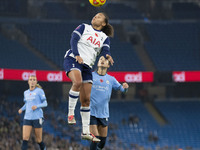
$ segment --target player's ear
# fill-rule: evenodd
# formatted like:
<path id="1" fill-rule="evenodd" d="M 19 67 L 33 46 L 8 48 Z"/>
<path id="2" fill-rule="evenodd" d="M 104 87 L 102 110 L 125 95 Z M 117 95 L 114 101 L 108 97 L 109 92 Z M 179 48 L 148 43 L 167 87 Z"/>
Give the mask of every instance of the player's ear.
<path id="1" fill-rule="evenodd" d="M 106 25 L 105 21 L 104 23 L 103 21 L 102 26 L 105 27 Z"/>

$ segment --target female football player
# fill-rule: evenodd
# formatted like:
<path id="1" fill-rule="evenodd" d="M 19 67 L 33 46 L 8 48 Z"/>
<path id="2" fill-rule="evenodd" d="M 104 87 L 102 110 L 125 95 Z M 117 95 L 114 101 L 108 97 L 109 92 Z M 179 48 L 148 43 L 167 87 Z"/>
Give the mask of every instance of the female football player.
<path id="1" fill-rule="evenodd" d="M 47 105 L 46 97 L 44 92 L 40 85 L 38 83 L 37 85 L 37 80 L 36 76 L 32 75 L 28 78 L 29 89 L 24 92 L 24 101 L 25 103 L 22 108 L 19 109 L 18 112 L 20 115 L 25 109 L 25 113 L 23 123 L 23 141 L 21 149 L 23 150 L 27 150 L 28 148 L 28 141 L 30 137 L 32 129 L 33 127 L 34 129 L 36 138 L 36 142 L 38 143 L 41 150 L 46 150 L 46 147 L 42 140 L 42 132 L 43 116 L 43 112 L 41 108 L 46 107 Z"/>
<path id="2" fill-rule="evenodd" d="M 82 139 L 90 140 L 94 142 L 99 142 L 100 140 L 95 137 L 91 134 L 89 129 L 90 119 L 90 96 L 92 84 L 92 76 L 91 69 L 95 61 L 97 56 L 101 53 L 104 57 L 108 59 L 112 66 L 114 62 L 110 54 L 110 42 L 109 37 L 112 37 L 114 32 L 113 28 L 108 22 L 108 17 L 103 13 L 98 13 L 92 18 L 91 25 L 85 24 L 81 24 L 73 31 L 72 36 L 70 41 L 71 49 L 66 52 L 64 60 L 64 68 L 66 72 L 66 75 L 70 78 L 72 82 L 72 86 L 69 92 L 68 120 L 68 124 L 76 124 L 74 112 L 77 101 L 80 93 L 80 98 L 81 106 L 80 111 L 82 122 L 82 133 L 81 135 Z"/>
<path id="3" fill-rule="evenodd" d="M 91 101 L 90 106 L 91 113 L 90 122 L 90 130 L 94 135 L 95 136 L 101 140 L 98 144 L 92 142 L 90 146 L 90 150 L 99 150 L 104 148 L 106 141 L 107 134 L 108 130 L 109 107 L 109 103 L 112 91 L 112 89 L 119 90 L 122 92 L 127 92 L 129 86 L 127 83 L 123 83 L 122 85 L 113 77 L 107 74 L 107 70 L 109 67 L 109 61 L 102 56 L 101 56 L 99 60 L 97 65 L 98 67 L 97 71 L 92 73 L 93 77 L 93 84 L 91 92 L 91 98 L 90 96 Z"/>

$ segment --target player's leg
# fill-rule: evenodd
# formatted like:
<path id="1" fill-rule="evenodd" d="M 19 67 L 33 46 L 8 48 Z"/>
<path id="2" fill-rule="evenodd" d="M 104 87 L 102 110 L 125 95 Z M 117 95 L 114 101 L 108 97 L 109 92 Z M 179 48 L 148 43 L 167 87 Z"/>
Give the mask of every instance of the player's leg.
<path id="1" fill-rule="evenodd" d="M 100 150 L 104 148 L 106 141 L 108 129 L 108 126 L 104 126 L 100 125 L 101 126 L 98 126 L 99 135 L 99 139 L 102 140 L 98 143 L 97 147 L 97 150 Z"/>
<path id="2" fill-rule="evenodd" d="M 36 141 L 38 144 L 41 150 L 46 150 L 46 147 L 43 141 L 42 140 L 42 134 L 43 130 L 42 126 L 43 120 L 41 117 L 40 119 L 36 120 L 35 119 L 33 125 L 35 133 Z"/>
<path id="3" fill-rule="evenodd" d="M 99 142 L 100 140 L 94 136 L 94 135 L 90 133 L 89 124 L 90 126 L 90 97 L 92 85 L 90 82 L 86 82 L 88 83 L 83 83 L 81 87 L 80 96 L 81 105 L 80 112 L 82 120 L 82 139 L 90 140 L 94 142 Z"/>
<path id="4" fill-rule="evenodd" d="M 21 150 L 27 150 L 28 148 L 28 142 L 31 134 L 32 128 L 32 126 L 30 125 L 23 125 L 23 129 L 22 133 L 23 137 L 21 138 L 23 138 L 23 142 L 21 148 Z"/>
<path id="5" fill-rule="evenodd" d="M 80 99 L 81 105 L 80 112 L 82 120 L 82 133 L 87 134 L 91 133 L 90 132 L 89 128 L 90 120 L 90 96 L 92 85 L 91 83 L 83 83 L 81 88 L 80 95 Z"/>
<path id="6" fill-rule="evenodd" d="M 72 80 L 72 86 L 69 92 L 69 98 L 68 113 L 68 123 L 71 124 L 75 124 L 76 122 L 74 116 L 74 112 L 79 96 L 80 90 L 82 83 L 82 76 L 80 71 L 78 70 L 73 70 L 68 73 L 68 77 Z"/>
<path id="7" fill-rule="evenodd" d="M 81 67 L 82 67 L 79 63 L 78 64 L 74 58 L 67 56 L 64 60 L 64 68 L 66 72 L 66 75 L 70 78 L 72 82 L 72 86 L 69 92 L 69 97 L 68 114 L 68 123 L 71 124 L 75 124 L 76 122 L 74 116 L 74 111 L 78 100 L 80 89 L 82 84 L 82 80 Z"/>
<path id="8" fill-rule="evenodd" d="M 98 138 L 99 138 L 99 134 L 97 126 L 98 126 L 98 121 L 96 117 L 94 116 L 90 116 L 90 132 L 93 133 L 94 136 Z M 97 144 L 99 143 L 91 142 L 90 146 L 90 150 L 96 150 L 97 148 Z"/>
<path id="9" fill-rule="evenodd" d="M 43 141 L 42 140 L 42 135 L 43 129 L 41 128 L 37 128 L 33 129 L 35 130 L 36 141 L 40 147 L 41 150 L 46 150 L 46 147 Z"/>

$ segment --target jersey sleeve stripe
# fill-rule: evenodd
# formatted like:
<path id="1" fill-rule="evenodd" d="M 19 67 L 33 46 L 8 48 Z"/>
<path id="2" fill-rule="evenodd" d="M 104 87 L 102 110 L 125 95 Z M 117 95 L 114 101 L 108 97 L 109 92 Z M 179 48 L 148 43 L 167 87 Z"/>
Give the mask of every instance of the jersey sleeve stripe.
<path id="1" fill-rule="evenodd" d="M 81 34 L 77 31 L 72 31 L 75 33 L 79 35 L 80 38 L 81 36 Z"/>
<path id="2" fill-rule="evenodd" d="M 102 45 L 110 48 L 111 47 L 107 44 L 104 44 Z"/>

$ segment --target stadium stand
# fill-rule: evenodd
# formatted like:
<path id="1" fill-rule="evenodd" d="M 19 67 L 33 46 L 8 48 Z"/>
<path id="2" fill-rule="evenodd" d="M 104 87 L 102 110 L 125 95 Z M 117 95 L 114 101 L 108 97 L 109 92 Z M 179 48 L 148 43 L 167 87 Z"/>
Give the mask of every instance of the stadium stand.
<path id="1" fill-rule="evenodd" d="M 45 17 L 43 18 L 50 19 L 72 19 L 73 17 L 70 11 L 68 11 L 68 10 L 64 3 L 60 2 L 46 2 L 41 9 Z"/>
<path id="2" fill-rule="evenodd" d="M 188 3 L 184 2 L 186 3 L 173 3 L 172 7 L 173 15 L 174 19 L 180 19 L 184 20 L 182 19 L 186 20 L 185 19 L 189 20 L 194 19 L 192 20 L 196 19 L 200 19 L 200 6 L 199 8 L 198 4 L 190 2 Z"/>
<path id="3" fill-rule="evenodd" d="M 19 16 L 17 17 L 23 16 L 27 14 L 27 1 L 25 0 L 1 0 L 0 3 L 0 16 Z"/>
<path id="4" fill-rule="evenodd" d="M 157 69 L 157 70 L 161 71 L 184 70 L 199 70 L 200 66 L 200 54 L 199 47 L 200 49 L 199 40 L 199 24 L 197 23 L 188 23 L 168 22 L 153 22 L 155 23 L 150 23 L 146 24 L 146 28 L 150 38 L 150 41 L 145 42 L 145 47 L 147 52 L 151 58 Z"/>
<path id="5" fill-rule="evenodd" d="M 105 6 L 105 10 L 109 17 L 113 19 L 123 19 L 121 20 L 128 19 L 137 19 L 141 20 L 145 18 L 141 15 L 143 14 L 141 13 L 129 6 L 122 3 L 109 3 Z"/>
<path id="6" fill-rule="evenodd" d="M 31 52 L 21 44 L 19 43 L 15 40 L 8 39 L 4 37 L 4 36 L 0 34 L 1 55 L 0 56 L 0 68 L 4 68 L 21 69 L 29 69 L 48 70 L 52 70 L 52 68 L 50 67 L 43 61 Z"/>

